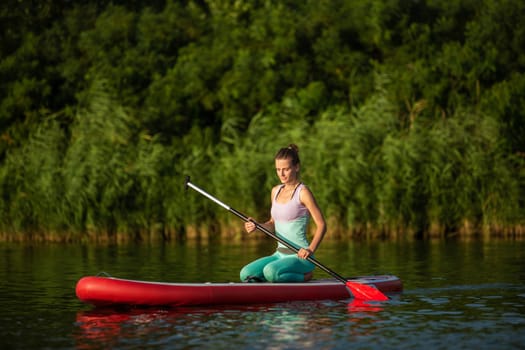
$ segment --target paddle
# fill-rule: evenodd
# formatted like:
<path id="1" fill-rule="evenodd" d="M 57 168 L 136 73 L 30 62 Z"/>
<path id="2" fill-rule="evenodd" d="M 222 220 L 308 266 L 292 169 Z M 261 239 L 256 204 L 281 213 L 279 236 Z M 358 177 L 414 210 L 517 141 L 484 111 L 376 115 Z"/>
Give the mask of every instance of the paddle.
<path id="1" fill-rule="evenodd" d="M 351 295 L 357 300 L 370 301 L 384 301 L 390 299 L 377 289 L 371 286 L 347 280 L 332 270 L 322 264 L 312 257 L 306 258 L 315 265 L 335 278 L 345 284 Z M 255 223 L 256 228 L 279 242 L 295 252 L 299 252 L 297 248 L 281 238 L 258 223 L 250 219 L 245 215 L 227 205 L 190 182 L 190 177 L 186 175 L 186 188 L 189 187 L 211 200 L 225 209 L 231 212 L 240 218 L 245 221 L 251 221 Z"/>

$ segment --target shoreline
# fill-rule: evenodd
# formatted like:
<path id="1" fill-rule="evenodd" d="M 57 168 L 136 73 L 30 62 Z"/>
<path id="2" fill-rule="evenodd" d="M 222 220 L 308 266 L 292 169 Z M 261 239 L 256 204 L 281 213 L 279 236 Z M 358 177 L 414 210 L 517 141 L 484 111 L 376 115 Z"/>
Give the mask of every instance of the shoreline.
<path id="1" fill-rule="evenodd" d="M 37 243 L 49 243 L 74 244 L 83 243 L 106 244 L 149 243 L 163 243 L 192 241 L 207 242 L 213 242 L 219 240 L 226 240 L 238 242 L 245 241 L 256 241 L 268 239 L 265 235 L 245 234 L 240 225 L 216 225 L 208 227 L 185 227 L 184 232 L 173 230 L 166 230 L 162 232 L 139 231 L 133 232 L 111 232 L 103 230 L 80 232 L 0 232 L 0 242 Z M 494 227 L 490 229 L 476 229 L 466 226 L 460 229 L 449 232 L 435 229 L 419 234 L 412 229 L 380 230 L 369 227 L 348 229 L 340 228 L 334 228 L 327 233 L 324 240 L 388 241 L 435 240 L 525 240 L 525 227 L 520 225 L 510 228 Z"/>

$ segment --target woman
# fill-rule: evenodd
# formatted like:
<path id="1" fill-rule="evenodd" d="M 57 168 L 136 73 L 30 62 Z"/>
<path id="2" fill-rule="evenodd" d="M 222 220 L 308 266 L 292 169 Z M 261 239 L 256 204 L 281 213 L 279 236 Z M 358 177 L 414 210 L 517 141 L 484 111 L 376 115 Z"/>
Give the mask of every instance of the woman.
<path id="1" fill-rule="evenodd" d="M 310 280 L 315 266 L 306 259 L 313 255 L 319 246 L 326 232 L 326 224 L 322 213 L 317 204 L 313 195 L 309 189 L 299 181 L 300 162 L 296 145 L 292 144 L 279 150 L 275 157 L 275 163 L 276 171 L 281 183 L 273 188 L 271 192 L 271 218 L 262 225 L 300 250 L 296 253 L 279 242 L 274 254 L 255 260 L 244 267 L 240 273 L 241 280 L 248 282 L 301 282 Z M 316 225 L 316 230 L 311 243 L 307 238 L 307 228 L 310 216 Z M 255 222 L 249 221 L 245 223 L 245 230 L 249 233 L 255 231 L 256 227 Z"/>

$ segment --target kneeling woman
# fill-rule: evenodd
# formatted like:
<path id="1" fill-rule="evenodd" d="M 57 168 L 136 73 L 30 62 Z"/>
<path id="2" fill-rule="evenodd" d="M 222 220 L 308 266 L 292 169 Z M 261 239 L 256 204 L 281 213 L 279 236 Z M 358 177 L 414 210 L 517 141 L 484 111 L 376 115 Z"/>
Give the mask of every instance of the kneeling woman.
<path id="1" fill-rule="evenodd" d="M 299 181 L 300 162 L 296 145 L 291 145 L 278 151 L 275 157 L 275 163 L 276 171 L 281 183 L 273 188 L 271 192 L 271 219 L 261 225 L 299 249 L 298 254 L 279 243 L 274 254 L 260 258 L 246 265 L 240 272 L 241 281 L 252 282 L 302 282 L 311 279 L 315 265 L 306 259 L 316 251 L 326 232 L 326 224 L 322 213 L 318 206 L 312 193 L 306 186 Z M 315 235 L 310 243 L 307 238 L 307 228 L 310 216 L 316 225 Z M 254 222 L 248 221 L 245 225 L 245 230 L 249 233 L 256 229 Z"/>

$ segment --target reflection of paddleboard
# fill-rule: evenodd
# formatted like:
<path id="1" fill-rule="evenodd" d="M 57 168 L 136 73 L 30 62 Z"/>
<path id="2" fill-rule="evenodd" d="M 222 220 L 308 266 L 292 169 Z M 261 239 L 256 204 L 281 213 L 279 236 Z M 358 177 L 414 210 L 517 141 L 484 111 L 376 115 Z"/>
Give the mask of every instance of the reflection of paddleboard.
<path id="1" fill-rule="evenodd" d="M 78 281 L 76 287 L 76 295 L 83 302 L 97 306 L 119 305 L 136 306 L 179 306 L 204 305 L 255 304 L 307 300 L 341 300 L 350 298 L 351 296 L 345 285 L 340 281 L 333 279 L 317 280 L 301 283 L 177 283 L 155 282 L 122 279 L 110 277 L 86 276 Z M 402 282 L 398 277 L 390 275 L 379 275 L 350 278 L 350 281 L 374 286 L 383 293 L 396 293 L 402 291 Z"/>

